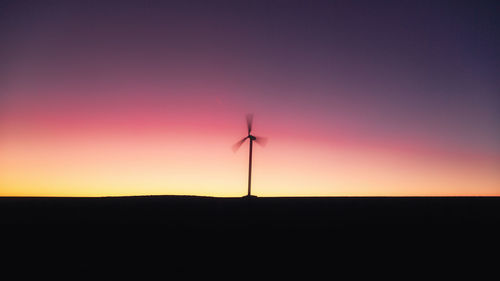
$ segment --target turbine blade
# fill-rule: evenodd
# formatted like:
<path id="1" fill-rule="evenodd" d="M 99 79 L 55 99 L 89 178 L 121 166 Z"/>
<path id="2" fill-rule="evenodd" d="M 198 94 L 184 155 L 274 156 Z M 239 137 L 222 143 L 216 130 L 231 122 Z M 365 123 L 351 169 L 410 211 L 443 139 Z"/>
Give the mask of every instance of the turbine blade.
<path id="1" fill-rule="evenodd" d="M 238 150 L 248 137 L 246 137 L 236 143 L 234 144 L 232 148 L 235 153 Z"/>
<path id="2" fill-rule="evenodd" d="M 263 137 L 255 137 L 255 140 L 254 141 L 260 145 L 262 146 L 266 146 L 268 139 L 269 138 Z"/>
<path id="3" fill-rule="evenodd" d="M 246 117 L 248 132 L 249 135 L 252 129 L 253 118 L 253 114 L 247 114 Z"/>

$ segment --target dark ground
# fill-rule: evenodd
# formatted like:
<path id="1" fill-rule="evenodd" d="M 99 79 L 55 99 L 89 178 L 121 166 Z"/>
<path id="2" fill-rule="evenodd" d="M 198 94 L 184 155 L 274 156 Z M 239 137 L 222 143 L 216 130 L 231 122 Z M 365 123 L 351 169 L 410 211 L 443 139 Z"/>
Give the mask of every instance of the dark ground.
<path id="1" fill-rule="evenodd" d="M 413 227 L 438 228 L 450 226 L 463 227 L 479 226 L 487 228 L 500 223 L 500 197 L 306 197 L 230 198 L 199 197 L 193 196 L 136 196 L 130 197 L 75 198 L 34 197 L 34 198 L 20 197 L 0 198 L 0 223 L 5 224 L 138 224 L 160 224 L 164 227 L 178 229 L 236 229 L 257 228 L 267 229 L 294 228 L 309 229 L 316 228 L 375 227 Z"/>
<path id="2" fill-rule="evenodd" d="M 4 254 L 15 268 L 27 264 L 40 268 L 60 268 L 80 272 L 92 272 L 96 269 L 109 269 L 123 273 L 136 271 L 141 275 L 152 270 L 189 273 L 221 273 L 229 270 L 247 274 L 272 271 L 292 277 L 298 272 L 322 275 L 326 272 L 347 272 L 352 277 L 369 273 L 372 278 L 379 273 L 396 274 L 398 270 L 410 271 L 413 276 L 428 270 L 459 270 L 463 276 L 477 279 L 490 268 L 495 268 L 498 251 L 500 216 L 500 197 L 327 197 L 255 198 L 251 199 L 178 196 L 139 196 L 135 197 L 74 198 L 0 198 L 0 226 L 2 230 Z M 407 275 L 395 277 L 406 279 Z"/>

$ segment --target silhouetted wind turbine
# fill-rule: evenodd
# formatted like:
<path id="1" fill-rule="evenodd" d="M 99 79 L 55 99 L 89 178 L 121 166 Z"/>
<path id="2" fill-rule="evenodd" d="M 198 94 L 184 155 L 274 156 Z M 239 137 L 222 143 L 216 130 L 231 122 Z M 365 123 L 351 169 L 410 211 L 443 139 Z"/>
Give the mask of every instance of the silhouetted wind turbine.
<path id="1" fill-rule="evenodd" d="M 247 197 L 251 197 L 251 184 L 252 162 L 252 151 L 253 143 L 254 141 L 259 144 L 263 146 L 267 143 L 267 138 L 253 136 L 251 134 L 253 119 L 253 114 L 247 114 L 246 118 L 248 131 L 248 136 L 245 137 L 235 144 L 233 146 L 233 151 L 236 152 L 241 146 L 245 141 L 247 139 L 249 139 L 249 166 L 248 187 L 248 192 Z"/>

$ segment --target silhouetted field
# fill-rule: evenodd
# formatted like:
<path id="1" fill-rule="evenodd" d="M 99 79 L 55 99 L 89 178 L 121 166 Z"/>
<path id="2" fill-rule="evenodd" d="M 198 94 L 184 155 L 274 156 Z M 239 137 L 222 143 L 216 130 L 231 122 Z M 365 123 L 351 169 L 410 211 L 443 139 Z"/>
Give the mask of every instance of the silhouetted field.
<path id="1" fill-rule="evenodd" d="M 253 272 L 257 278 L 260 273 L 277 272 L 279 276 L 294 276 L 298 272 L 305 273 L 307 277 L 342 272 L 351 276 L 370 275 L 382 269 L 387 273 L 397 274 L 398 270 L 405 270 L 413 275 L 427 271 L 432 272 L 472 268 L 470 265 L 493 266 L 494 260 L 489 258 L 497 253 L 492 247 L 497 239 L 496 229 L 500 222 L 500 197 L 411 197 L 405 198 L 365 197 L 229 198 L 178 196 L 139 196 L 134 197 L 76 198 L 0 198 L 0 210 L 3 233 L 14 231 L 13 235 L 2 240 L 8 250 L 9 263 L 16 268 L 63 269 L 78 273 L 108 270 L 114 277 L 118 274 L 127 276 L 134 270 L 142 277 L 152 271 L 162 275 L 180 271 L 184 274 L 235 272 L 247 276 Z"/>
<path id="2" fill-rule="evenodd" d="M 1 223 L 20 224 L 158 224 L 168 228 L 203 229 L 251 229 L 310 228 L 380 227 L 413 226 L 423 227 L 472 226 L 496 226 L 500 220 L 500 197 L 306 197 L 230 198 L 222 198 L 187 196 L 135 196 L 133 197 L 70 198 L 37 197 L 33 198 L 20 197 L 0 198 Z"/>

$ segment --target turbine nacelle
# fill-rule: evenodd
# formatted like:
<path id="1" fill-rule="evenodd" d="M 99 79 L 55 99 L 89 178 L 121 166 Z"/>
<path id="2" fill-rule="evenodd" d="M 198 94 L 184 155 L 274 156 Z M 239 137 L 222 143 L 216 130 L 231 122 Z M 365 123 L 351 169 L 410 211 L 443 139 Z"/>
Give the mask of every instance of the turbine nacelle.
<path id="1" fill-rule="evenodd" d="M 249 113 L 246 117 L 246 120 L 248 132 L 248 136 L 245 137 L 233 145 L 233 151 L 235 152 L 242 146 L 246 139 L 248 139 L 253 142 L 254 141 L 260 145 L 265 146 L 267 142 L 267 138 L 255 136 L 251 134 L 253 119 L 253 115 Z"/>

